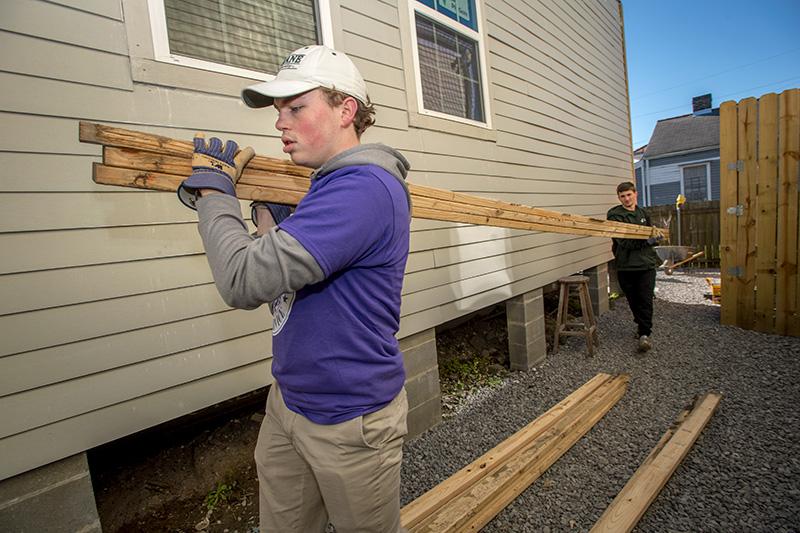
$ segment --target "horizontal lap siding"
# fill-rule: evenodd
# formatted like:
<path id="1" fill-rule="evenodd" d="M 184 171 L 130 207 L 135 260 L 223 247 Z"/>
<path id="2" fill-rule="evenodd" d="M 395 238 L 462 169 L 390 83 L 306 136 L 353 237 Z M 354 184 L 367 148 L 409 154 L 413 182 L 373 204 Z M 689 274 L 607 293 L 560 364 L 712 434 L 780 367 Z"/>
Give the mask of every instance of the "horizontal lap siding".
<path id="1" fill-rule="evenodd" d="M 676 165 L 665 165 L 667 166 L 651 167 L 649 169 L 648 175 L 651 186 L 661 184 L 672 182 L 680 182 L 681 178 L 681 174 L 680 167 Z"/>
<path id="2" fill-rule="evenodd" d="M 616 202 L 614 191 L 620 181 L 632 179 L 628 108 L 617 2 L 593 1 L 563 3 L 544 0 L 482 2 L 487 25 L 487 56 L 496 142 L 439 131 L 420 130 L 424 153 L 409 153 L 415 172 L 411 179 L 427 185 L 566 212 L 603 218 L 607 209 Z M 406 276 L 406 288 L 412 291 L 404 297 L 402 334 L 412 333 L 541 286 L 561 277 L 610 259 L 608 240 L 460 225 L 416 233 L 412 237 L 412 249 L 434 249 L 434 268 Z"/>
<path id="3" fill-rule="evenodd" d="M 0 46 L 16 52 L 0 59 L 0 121 L 0 249 L 0 406 L 0 453 L 4 458 L 0 479 L 123 436 L 268 384 L 271 352 L 270 317 L 266 308 L 253 312 L 228 309 L 216 293 L 196 228 L 196 215 L 178 204 L 173 194 L 127 190 L 92 183 L 91 164 L 100 161 L 101 147 L 78 142 L 78 121 L 87 120 L 188 140 L 198 130 L 251 145 L 261 154 L 282 158 L 273 109 L 250 111 L 229 91 L 213 92 L 202 71 L 185 68 L 189 80 L 181 87 L 134 80 L 149 63 L 128 56 L 129 33 L 120 3 L 95 0 L 9 1 L 0 8 Z M 365 77 L 378 110 L 377 125 L 366 132 L 364 142 L 383 142 L 402 150 L 413 164 L 411 182 L 567 212 L 601 217 L 614 201 L 613 187 L 630 173 L 625 87 L 615 2 L 484 1 L 488 74 L 496 139 L 489 140 L 410 126 L 404 66 L 410 50 L 399 29 L 407 14 L 388 1 L 344 0 L 333 8 L 340 23 L 336 44 L 351 56 Z M 610 257 L 607 240 L 414 219 L 403 300 L 401 338 L 541 286 L 561 277 L 606 261 Z"/>
<path id="4" fill-rule="evenodd" d="M 712 200 L 719 199 L 720 195 L 720 168 L 719 149 L 648 160 L 648 177 L 653 197 L 649 205 L 662 205 L 674 201 L 674 196 L 680 192 L 680 183 L 682 179 L 682 168 L 686 166 L 709 164 Z"/>
<path id="5" fill-rule="evenodd" d="M 78 142 L 78 120 L 97 121 L 185 139 L 200 130 L 252 143 L 262 153 L 280 154 L 269 113 L 253 113 L 232 97 L 133 83 L 124 22 L 109 9 L 114 2 L 11 2 L 0 7 L 0 46 L 16 52 L 0 58 L 0 81 L 5 89 L 0 95 L 0 118 L 5 123 L 0 138 L 0 246 L 6 253 L 0 255 L 0 453 L 4 458 L 1 479 L 263 386 L 268 382 L 271 337 L 269 313 L 230 310 L 216 293 L 197 232 L 195 214 L 179 205 L 174 194 L 135 191 L 97 185 L 91 181 L 91 164 L 100 160 L 100 147 Z M 433 259 L 427 251 L 409 262 L 411 268 L 425 268 Z M 382 92 L 397 103 L 396 94 Z"/>

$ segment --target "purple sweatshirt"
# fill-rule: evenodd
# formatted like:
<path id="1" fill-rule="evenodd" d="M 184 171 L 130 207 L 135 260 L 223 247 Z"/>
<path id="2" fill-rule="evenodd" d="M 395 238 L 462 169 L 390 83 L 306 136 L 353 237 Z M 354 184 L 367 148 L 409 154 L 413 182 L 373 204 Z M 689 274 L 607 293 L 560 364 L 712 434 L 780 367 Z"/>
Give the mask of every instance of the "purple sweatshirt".
<path id="1" fill-rule="evenodd" d="M 403 155 L 383 145 L 363 145 L 338 155 L 313 174 L 311 188 L 293 214 L 263 238 L 243 240 L 238 229 L 235 241 L 226 240 L 224 226 L 231 223 L 231 213 L 214 212 L 205 202 L 224 195 L 215 195 L 199 200 L 200 229 L 216 282 L 224 299 L 231 305 L 250 309 L 269 301 L 273 316 L 273 372 L 288 408 L 319 424 L 339 423 L 382 408 L 396 396 L 405 382 L 403 360 L 395 335 L 399 328 L 402 281 L 409 248 L 410 202 L 404 179 L 409 166 Z"/>

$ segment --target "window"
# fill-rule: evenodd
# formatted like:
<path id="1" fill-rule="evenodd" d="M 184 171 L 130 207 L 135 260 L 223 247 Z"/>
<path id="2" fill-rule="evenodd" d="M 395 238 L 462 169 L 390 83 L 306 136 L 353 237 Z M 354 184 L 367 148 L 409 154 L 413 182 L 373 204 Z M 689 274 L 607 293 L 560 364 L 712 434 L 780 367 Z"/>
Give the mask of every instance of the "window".
<path id="1" fill-rule="evenodd" d="M 708 194 L 709 187 L 708 178 L 708 164 L 688 166 L 682 168 L 683 180 L 683 193 L 688 201 L 704 201 L 709 199 Z"/>
<path id="2" fill-rule="evenodd" d="M 156 60 L 252 78 L 264 79 L 277 71 L 282 61 L 290 52 L 305 45 L 327 41 L 330 30 L 322 27 L 318 3 L 314 0 L 148 0 L 152 25 Z"/>
<path id="3" fill-rule="evenodd" d="M 415 65 L 418 73 L 417 81 L 421 112 L 426 114 L 459 119 L 471 123 L 479 123 L 484 126 L 488 125 L 486 106 L 486 91 L 482 37 L 479 30 L 476 0 L 411 0 L 410 4 L 415 29 L 414 54 Z"/>
<path id="4" fill-rule="evenodd" d="M 652 206 L 667 205 L 671 204 L 674 205 L 677 197 L 680 192 L 680 183 L 676 181 L 657 184 L 651 184 L 649 189 L 648 200 L 649 200 L 647 205 Z"/>

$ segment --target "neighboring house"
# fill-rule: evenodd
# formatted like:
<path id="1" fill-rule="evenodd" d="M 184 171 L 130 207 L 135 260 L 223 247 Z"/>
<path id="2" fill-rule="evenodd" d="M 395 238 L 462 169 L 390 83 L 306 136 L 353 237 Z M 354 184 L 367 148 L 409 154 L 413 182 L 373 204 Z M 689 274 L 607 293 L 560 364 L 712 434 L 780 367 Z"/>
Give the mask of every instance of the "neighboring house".
<path id="1" fill-rule="evenodd" d="M 643 162 L 642 158 L 644 153 L 647 148 L 647 144 L 637 149 L 634 149 L 633 154 L 635 183 L 637 191 L 639 192 L 639 204 L 645 205 L 644 203 L 645 189 L 643 181 L 642 170 Z"/>
<path id="2" fill-rule="evenodd" d="M 677 196 L 682 193 L 688 201 L 719 200 L 720 189 L 719 146 L 719 108 L 711 108 L 711 94 L 694 98 L 692 114 L 659 120 L 637 166 L 637 180 L 642 179 L 639 197 L 641 205 L 650 206 L 675 203 Z"/>
<path id="3" fill-rule="evenodd" d="M 189 140 L 198 130 L 253 146 L 259 154 L 282 157 L 274 110 L 248 110 L 238 98 L 242 87 L 272 76 L 283 56 L 305 43 L 322 42 L 350 54 L 361 70 L 377 108 L 377 125 L 366 132 L 365 142 L 384 142 L 401 150 L 412 163 L 411 182 L 570 213 L 602 217 L 616 201 L 615 186 L 631 177 L 630 123 L 621 6 L 617 0 L 558 2 L 551 0 L 232 0 L 203 2 L 202 15 L 191 0 L 8 0 L 0 3 L 0 37 L 3 43 L 0 154 L 0 452 L 0 526 L 11 517 L 48 521 L 44 529 L 31 522 L 18 530 L 90 530 L 99 524 L 75 523 L 56 515 L 48 501 L 65 503 L 58 511 L 74 514 L 93 507 L 86 450 L 271 384 L 271 321 L 266 308 L 251 312 L 227 308 L 214 286 L 196 228 L 196 214 L 179 203 L 174 194 L 101 186 L 91 182 L 92 164 L 100 161 L 101 147 L 78 142 L 78 121 L 91 121 Z M 443 323 L 495 304 L 508 303 L 513 367 L 527 368 L 544 358 L 542 288 L 578 270 L 591 273 L 599 303 L 605 301 L 605 263 L 611 259 L 609 239 L 525 231 L 414 219 L 403 297 L 400 339 L 406 358 L 412 435 L 441 420 L 434 329 Z"/>

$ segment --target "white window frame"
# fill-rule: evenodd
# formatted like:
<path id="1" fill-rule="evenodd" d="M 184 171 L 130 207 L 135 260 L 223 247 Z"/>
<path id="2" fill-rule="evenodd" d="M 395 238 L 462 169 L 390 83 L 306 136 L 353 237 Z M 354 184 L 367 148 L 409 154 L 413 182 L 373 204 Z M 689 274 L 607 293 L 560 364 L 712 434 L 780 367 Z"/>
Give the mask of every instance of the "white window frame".
<path id="1" fill-rule="evenodd" d="M 485 40 L 485 26 L 482 14 L 482 0 L 475 0 L 476 16 L 478 23 L 478 31 L 473 30 L 422 3 L 417 0 L 408 0 L 412 52 L 417 99 L 417 109 L 419 114 L 467 124 L 487 129 L 492 129 L 487 68 Z M 416 16 L 417 12 L 458 33 L 464 35 L 477 42 L 481 76 L 481 89 L 485 122 L 481 122 L 436 111 L 429 110 L 424 107 L 417 35 L 416 28 Z"/>
<path id="2" fill-rule="evenodd" d="M 691 163 L 680 166 L 681 177 L 680 178 L 680 186 L 681 194 L 685 195 L 685 169 L 696 167 L 705 167 L 706 171 L 706 196 L 705 201 L 709 201 L 712 195 L 711 186 L 711 165 L 710 160 L 706 162 L 698 163 Z"/>
<path id="3" fill-rule="evenodd" d="M 267 73 L 179 55 L 170 53 L 164 0 L 147 0 L 153 41 L 154 58 L 156 61 L 231 75 L 240 77 L 266 81 L 274 78 L 274 74 Z M 330 4 L 330 0 L 315 0 L 319 16 L 322 44 L 332 47 L 333 39 L 333 33 Z"/>

